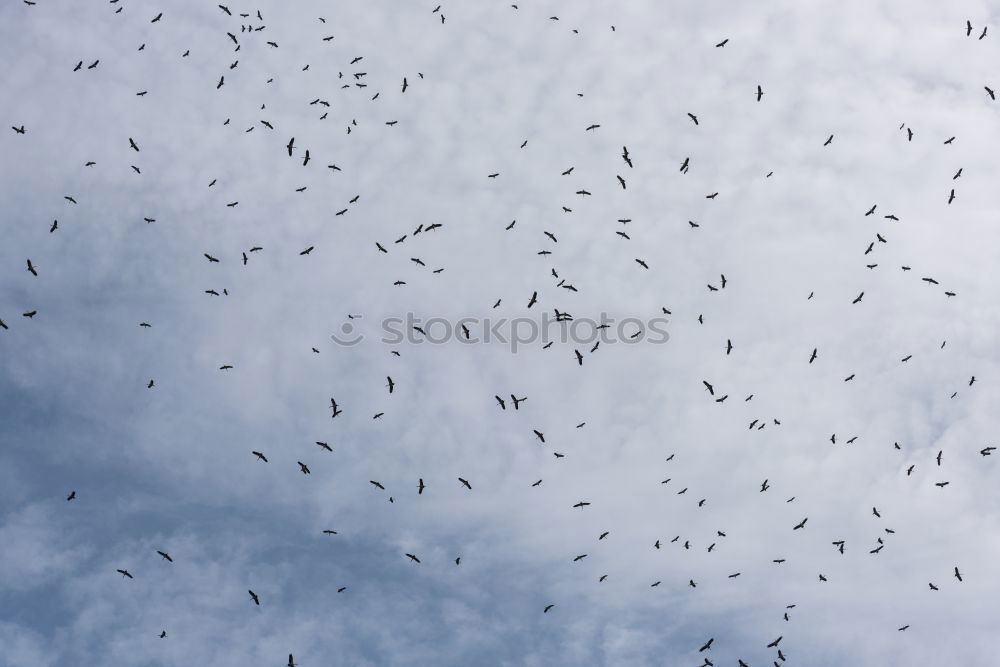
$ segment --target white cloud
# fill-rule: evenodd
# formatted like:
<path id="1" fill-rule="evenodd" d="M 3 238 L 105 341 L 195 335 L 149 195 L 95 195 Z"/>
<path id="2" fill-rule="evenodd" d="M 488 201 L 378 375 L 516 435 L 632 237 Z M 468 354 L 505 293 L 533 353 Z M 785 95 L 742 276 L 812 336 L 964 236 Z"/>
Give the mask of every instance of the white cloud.
<path id="1" fill-rule="evenodd" d="M 915 3 L 904 11 L 870 3 L 664 6 L 637 0 L 605 7 L 466 3 L 434 9 L 380 1 L 335 7 L 319 2 L 241 8 L 185 3 L 161 9 L 55 1 L 0 9 L 0 51 L 12 65 L 4 118 L 28 133 L 0 135 L 0 194 L 7 205 L 0 298 L 0 371 L 5 467 L 21 477 L 0 492 L 10 505 L 1 528 L 4 596 L 31 609 L 1 627 L 21 664 L 283 664 L 289 652 L 309 664 L 699 664 L 708 637 L 716 664 L 771 661 L 770 640 L 804 664 L 987 663 L 997 581 L 989 566 L 998 526 L 994 458 L 979 456 L 994 432 L 997 309 L 993 308 L 995 107 L 982 88 L 994 85 L 995 44 L 964 35 L 966 17 L 980 30 L 992 17 L 985 4 Z M 652 317 L 671 310 L 668 344 L 603 345 L 577 365 L 571 344 L 509 352 L 503 345 L 402 345 L 398 358 L 376 340 L 383 316 L 516 317 L 556 309 L 577 316 Z M 330 341 L 350 312 L 367 340 L 348 349 Z M 493 398 L 528 396 L 517 412 Z M 345 412 L 330 420 L 331 395 Z"/>

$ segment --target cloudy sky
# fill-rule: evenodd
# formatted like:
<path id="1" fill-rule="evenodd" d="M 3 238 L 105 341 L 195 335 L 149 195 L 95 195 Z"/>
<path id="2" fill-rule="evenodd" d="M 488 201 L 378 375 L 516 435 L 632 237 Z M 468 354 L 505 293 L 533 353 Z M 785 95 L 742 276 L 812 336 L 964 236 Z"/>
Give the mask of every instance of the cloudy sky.
<path id="1" fill-rule="evenodd" d="M 810 665 L 992 665 L 999 618 L 1000 499 L 996 425 L 1000 174 L 997 58 L 996 7 L 984 2 L 541 2 L 400 3 L 389 0 L 231 3 L 41 0 L 0 6 L 0 56 L 4 64 L 0 177 L 0 665 L 179 665 L 333 665 L 738 665 Z M 486 325 L 521 317 L 525 329 L 558 311 L 582 322 L 612 321 L 597 349 L 585 326 L 583 340 L 481 341 Z M 384 319 L 468 321 L 472 342 L 454 336 L 435 344 L 411 327 L 400 345 L 382 342 Z"/>

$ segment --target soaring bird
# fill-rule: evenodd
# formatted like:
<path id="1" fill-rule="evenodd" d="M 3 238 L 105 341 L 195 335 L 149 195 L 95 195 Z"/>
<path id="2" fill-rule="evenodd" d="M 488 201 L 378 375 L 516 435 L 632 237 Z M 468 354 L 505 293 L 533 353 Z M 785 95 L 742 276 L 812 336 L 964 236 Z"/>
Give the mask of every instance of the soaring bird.
<path id="1" fill-rule="evenodd" d="M 248 592 L 252 600 L 255 604 L 255 605 L 259 606 L 260 604 L 258 595 L 253 591 L 252 590 L 248 590 Z"/>

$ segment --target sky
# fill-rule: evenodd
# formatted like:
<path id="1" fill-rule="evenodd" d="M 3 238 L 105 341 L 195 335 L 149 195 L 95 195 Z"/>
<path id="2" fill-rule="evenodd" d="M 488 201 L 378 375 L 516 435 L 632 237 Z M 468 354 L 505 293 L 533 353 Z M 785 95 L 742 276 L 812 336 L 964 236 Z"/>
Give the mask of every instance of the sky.
<path id="1" fill-rule="evenodd" d="M 993 665 L 1000 593 L 1000 453 L 996 437 L 1000 172 L 993 155 L 1000 139 L 995 6 L 982 2 L 664 2 L 564 3 L 325 1 L 231 3 L 40 0 L 0 6 L 0 58 L 5 64 L 0 145 L 0 666 L 116 665 L 302 665 L 772 665 Z M 529 334 L 559 312 L 581 326 L 574 336 Z M 386 321 L 405 322 L 405 341 L 387 342 Z"/>

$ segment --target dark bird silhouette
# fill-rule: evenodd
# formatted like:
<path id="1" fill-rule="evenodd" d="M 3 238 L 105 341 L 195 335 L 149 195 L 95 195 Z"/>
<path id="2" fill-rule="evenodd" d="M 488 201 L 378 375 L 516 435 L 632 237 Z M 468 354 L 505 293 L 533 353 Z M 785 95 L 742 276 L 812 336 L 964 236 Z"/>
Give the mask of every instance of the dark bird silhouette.
<path id="1" fill-rule="evenodd" d="M 134 578 L 127 570 L 123 569 L 117 569 L 116 571 L 119 573 L 125 578 L 133 579 Z"/>
<path id="2" fill-rule="evenodd" d="M 307 465 L 301 462 L 297 462 L 299 466 L 302 473 L 305 474 L 311 474 L 311 472 Z"/>
<path id="3" fill-rule="evenodd" d="M 459 477 L 458 480 L 464 486 L 469 490 L 473 489 L 472 488 L 470 484 L 467 480 L 464 479 Z"/>
<path id="4" fill-rule="evenodd" d="M 75 499 L 76 498 L 76 494 L 75 490 L 74 490 L 69 493 L 69 494 L 66 499 L 67 501 L 71 501 Z"/>
<path id="5" fill-rule="evenodd" d="M 258 458 L 260 460 L 266 463 L 268 462 L 268 460 L 264 454 L 260 452 L 256 451 L 252 451 L 252 454 Z"/>
<path id="6" fill-rule="evenodd" d="M 252 590 L 248 590 L 248 592 L 251 598 L 255 605 L 259 606 L 260 604 L 259 598 L 257 594 L 253 591 Z"/>
<path id="7" fill-rule="evenodd" d="M 421 562 L 417 556 L 406 552 L 405 556 L 409 558 L 412 561 L 419 564 Z"/>

